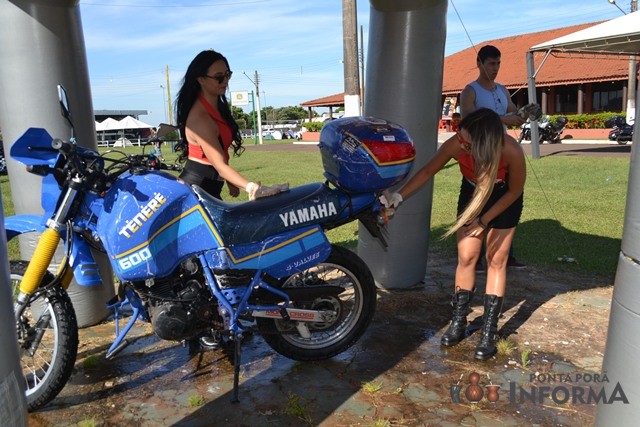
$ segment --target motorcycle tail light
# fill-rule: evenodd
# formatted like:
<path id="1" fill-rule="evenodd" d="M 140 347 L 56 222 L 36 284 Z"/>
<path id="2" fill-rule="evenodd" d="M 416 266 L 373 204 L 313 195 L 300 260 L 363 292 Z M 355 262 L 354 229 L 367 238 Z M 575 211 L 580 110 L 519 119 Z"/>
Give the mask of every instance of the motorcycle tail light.
<path id="1" fill-rule="evenodd" d="M 392 144 L 385 142 L 367 140 L 363 140 L 362 143 L 366 151 L 373 156 L 377 164 L 382 165 L 401 164 L 412 160 L 415 156 L 415 149 L 412 143 L 408 142 L 396 142 Z"/>

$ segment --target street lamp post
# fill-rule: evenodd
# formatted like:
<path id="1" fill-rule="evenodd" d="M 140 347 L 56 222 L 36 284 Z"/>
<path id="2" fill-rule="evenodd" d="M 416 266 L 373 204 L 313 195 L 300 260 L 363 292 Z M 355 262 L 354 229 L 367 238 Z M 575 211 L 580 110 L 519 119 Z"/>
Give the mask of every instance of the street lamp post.
<path id="1" fill-rule="evenodd" d="M 243 73 L 255 86 L 256 90 L 255 94 L 256 108 L 257 109 L 258 137 L 259 144 L 263 144 L 262 126 L 261 115 L 259 83 L 259 75 L 256 69 L 254 79 L 253 81 L 244 71 Z"/>
<path id="2" fill-rule="evenodd" d="M 265 112 L 265 120 L 268 127 L 269 124 L 269 112 L 267 109 Z M 266 96 L 266 92 L 263 90 L 262 92 L 264 101 L 265 109 L 266 109 L 268 105 L 267 103 Z"/>
<path id="3" fill-rule="evenodd" d="M 617 5 L 616 0 L 608 0 L 609 3 L 617 7 L 622 13 L 626 15 L 626 12 Z"/>
<path id="4" fill-rule="evenodd" d="M 167 119 L 167 108 L 165 99 L 165 87 L 164 85 L 160 85 L 161 89 L 162 88 L 163 93 L 163 97 L 164 115 L 164 120 L 166 123 Z"/>

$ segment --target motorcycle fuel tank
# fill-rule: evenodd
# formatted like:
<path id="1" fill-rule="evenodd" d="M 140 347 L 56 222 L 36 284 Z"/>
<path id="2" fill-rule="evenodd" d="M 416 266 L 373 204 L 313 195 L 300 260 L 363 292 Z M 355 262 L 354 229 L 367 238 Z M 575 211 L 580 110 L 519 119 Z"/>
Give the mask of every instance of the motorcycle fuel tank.
<path id="1" fill-rule="evenodd" d="M 170 174 L 157 171 L 152 171 L 139 174 L 127 174 L 118 179 L 105 195 L 103 209 L 99 216 L 97 227 L 97 232 L 108 254 L 116 275 L 120 280 L 129 281 L 142 280 L 152 277 L 163 277 L 168 275 L 185 259 L 199 252 L 220 246 L 220 239 L 206 213 L 188 186 L 180 182 Z"/>

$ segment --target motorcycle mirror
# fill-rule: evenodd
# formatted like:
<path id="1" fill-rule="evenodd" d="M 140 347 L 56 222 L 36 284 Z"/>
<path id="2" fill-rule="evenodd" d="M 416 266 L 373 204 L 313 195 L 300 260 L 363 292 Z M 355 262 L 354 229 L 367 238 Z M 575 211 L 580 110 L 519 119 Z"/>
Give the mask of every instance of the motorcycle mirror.
<path id="1" fill-rule="evenodd" d="M 178 128 L 179 127 L 164 123 L 162 123 L 158 126 L 157 133 L 157 137 L 159 138 L 163 137 L 172 132 L 178 129 Z"/>
<path id="2" fill-rule="evenodd" d="M 57 87 L 59 103 L 60 103 L 61 111 L 62 116 L 66 119 L 70 126 L 73 128 L 73 124 L 71 119 L 71 115 L 69 105 L 66 89 L 61 85 L 59 84 Z"/>

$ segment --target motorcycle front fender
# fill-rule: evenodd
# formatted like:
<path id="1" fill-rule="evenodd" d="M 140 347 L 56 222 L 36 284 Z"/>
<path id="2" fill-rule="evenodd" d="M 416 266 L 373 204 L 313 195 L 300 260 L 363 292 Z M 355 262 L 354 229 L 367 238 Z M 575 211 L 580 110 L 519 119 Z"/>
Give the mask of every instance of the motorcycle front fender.
<path id="1" fill-rule="evenodd" d="M 43 217 L 39 215 L 30 215 L 27 214 L 23 215 L 16 215 L 5 218 L 5 228 L 8 241 L 19 235 L 32 232 L 43 232 L 46 227 L 42 224 L 43 220 Z"/>
<path id="2" fill-rule="evenodd" d="M 75 279 L 78 284 L 84 286 L 90 286 L 103 284 L 99 273 L 98 266 L 88 245 L 85 241 L 76 236 L 73 241 L 69 263 L 73 270 Z M 26 215 L 17 215 L 5 218 L 5 228 L 8 241 L 20 235 L 33 232 L 44 232 L 46 228 L 43 224 L 43 217 L 39 215 Z"/>

